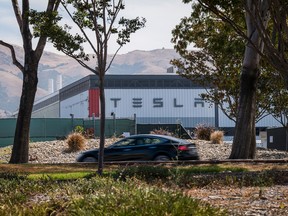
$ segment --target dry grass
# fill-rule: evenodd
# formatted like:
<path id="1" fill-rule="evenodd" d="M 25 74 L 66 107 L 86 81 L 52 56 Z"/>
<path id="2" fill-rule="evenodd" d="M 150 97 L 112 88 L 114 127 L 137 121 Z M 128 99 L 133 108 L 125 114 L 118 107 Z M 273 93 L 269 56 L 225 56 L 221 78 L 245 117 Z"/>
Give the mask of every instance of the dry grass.
<path id="1" fill-rule="evenodd" d="M 0 173 L 10 173 L 8 172 L 17 173 L 57 173 L 64 172 L 62 173 L 72 172 L 97 171 L 97 164 L 91 163 L 73 163 L 51 164 L 6 164 L 8 163 L 2 164 L 0 162 Z M 233 163 L 234 164 L 228 163 L 223 164 L 219 164 L 218 166 L 224 168 L 228 168 L 230 167 L 242 169 L 241 168 L 251 171 L 277 170 L 288 170 L 288 164 L 267 164 L 261 163 L 257 164 L 253 163 L 237 163 L 239 164 Z M 112 170 L 116 170 L 123 169 L 123 167 L 127 168 L 126 164 L 119 165 L 115 165 L 105 164 L 105 171 Z M 208 165 L 206 164 L 198 165 L 193 165 L 193 167 L 204 167 Z M 167 167 L 171 169 L 171 165 L 168 164 Z M 186 169 L 190 166 L 185 166 Z"/>
<path id="2" fill-rule="evenodd" d="M 214 144 L 222 144 L 223 142 L 224 132 L 222 131 L 217 130 L 217 131 L 212 132 L 210 136 L 210 141 Z"/>
<path id="3" fill-rule="evenodd" d="M 173 136 L 173 133 L 169 131 L 162 128 L 158 129 L 154 129 L 153 131 L 150 131 L 150 134 L 154 134 L 163 135 Z"/>
<path id="4" fill-rule="evenodd" d="M 197 125 L 194 131 L 196 138 L 201 140 L 205 140 L 209 141 L 210 139 L 210 135 L 214 132 L 214 128 L 210 126 L 202 124 L 198 125 Z"/>
<path id="5" fill-rule="evenodd" d="M 7 164 L 0 164 L 0 173 L 25 173 L 29 174 L 38 173 L 48 173 L 46 174 L 53 173 L 66 173 L 73 172 L 96 171 L 97 167 L 97 165 L 93 164 L 79 164 L 75 163 L 65 164 L 9 164 L 5 163 Z"/>
<path id="6" fill-rule="evenodd" d="M 84 136 L 80 133 L 75 132 L 71 134 L 67 137 L 66 142 L 68 145 L 68 150 L 72 152 L 76 152 L 84 149 L 85 147 L 86 140 Z"/>

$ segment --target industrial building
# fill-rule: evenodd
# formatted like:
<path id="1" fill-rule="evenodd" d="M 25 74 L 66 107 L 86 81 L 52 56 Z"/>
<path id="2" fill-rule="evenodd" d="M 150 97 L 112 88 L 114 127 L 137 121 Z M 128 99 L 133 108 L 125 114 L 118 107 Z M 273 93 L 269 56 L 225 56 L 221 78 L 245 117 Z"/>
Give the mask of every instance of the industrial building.
<path id="1" fill-rule="evenodd" d="M 135 118 L 137 124 L 182 124 L 186 129 L 194 128 L 200 124 L 204 124 L 224 129 L 226 131 L 233 131 L 235 123 L 226 117 L 222 111 L 214 104 L 208 103 L 201 99 L 200 95 L 206 91 L 203 87 L 175 74 L 168 74 L 162 75 L 105 75 L 106 118 L 111 118 L 111 114 L 115 118 Z M 71 116 L 78 118 L 90 118 L 94 117 L 98 118 L 101 114 L 100 107 L 98 77 L 95 75 L 89 75 L 53 93 L 42 99 L 35 102 L 32 117 L 37 118 L 71 118 Z M 278 122 L 271 116 L 267 116 L 259 121 L 256 125 L 258 129 L 270 127 L 280 126 Z"/>

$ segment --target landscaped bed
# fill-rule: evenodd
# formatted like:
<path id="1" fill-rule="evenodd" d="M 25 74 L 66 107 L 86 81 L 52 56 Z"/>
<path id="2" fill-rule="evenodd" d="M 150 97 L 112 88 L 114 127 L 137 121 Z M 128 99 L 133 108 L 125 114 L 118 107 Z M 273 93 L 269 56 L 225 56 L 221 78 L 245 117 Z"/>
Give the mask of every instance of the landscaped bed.
<path id="1" fill-rule="evenodd" d="M 265 166 L 265 164 L 237 164 L 180 166 L 162 165 L 152 166 L 144 165 L 124 166 L 106 165 L 104 175 L 100 177 L 96 175 L 96 164 L 24 164 L 20 165 L 0 164 L 0 198 L 1 204 L 0 215 L 17 215 L 21 214 L 32 215 L 135 215 L 242 215 L 286 215 L 288 211 L 288 189 L 287 185 L 288 181 L 287 164 Z"/>
<path id="2" fill-rule="evenodd" d="M 50 142 L 30 143 L 29 164 L 8 164 L 12 147 L 0 148 L 0 201 L 1 205 L 0 215 L 114 215 L 261 215 L 288 215 L 288 165 L 286 161 L 288 157 L 288 152 L 273 150 L 257 149 L 257 159 L 281 159 L 283 163 L 243 163 L 199 164 L 186 165 L 175 162 L 158 164 L 145 164 L 129 163 L 113 164 L 105 163 L 104 175 L 100 177 L 96 175 L 97 163 L 75 163 L 75 157 L 80 152 L 69 152 L 65 141 L 54 141 Z M 214 162 L 220 160 L 227 159 L 231 150 L 231 144 L 212 144 L 206 141 L 198 140 L 193 140 L 196 144 L 201 160 Z M 98 146 L 100 140 L 88 140 L 84 149 L 90 149 Z M 106 145 L 111 144 L 116 139 L 106 139 Z"/>

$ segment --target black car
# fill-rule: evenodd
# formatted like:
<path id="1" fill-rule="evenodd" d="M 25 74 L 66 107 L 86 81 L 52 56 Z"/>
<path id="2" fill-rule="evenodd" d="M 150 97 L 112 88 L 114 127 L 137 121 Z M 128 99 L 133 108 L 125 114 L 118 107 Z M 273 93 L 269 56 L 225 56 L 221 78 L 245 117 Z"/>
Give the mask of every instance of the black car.
<path id="1" fill-rule="evenodd" d="M 195 144 L 182 139 L 176 138 L 169 136 L 149 134 L 145 135 L 134 135 L 120 140 L 115 143 L 104 149 L 104 161 L 127 161 L 136 160 L 140 161 L 153 160 L 157 161 L 180 160 L 198 160 L 199 158 Z M 77 162 L 97 162 L 98 158 L 98 149 L 83 152 L 76 158 Z"/>

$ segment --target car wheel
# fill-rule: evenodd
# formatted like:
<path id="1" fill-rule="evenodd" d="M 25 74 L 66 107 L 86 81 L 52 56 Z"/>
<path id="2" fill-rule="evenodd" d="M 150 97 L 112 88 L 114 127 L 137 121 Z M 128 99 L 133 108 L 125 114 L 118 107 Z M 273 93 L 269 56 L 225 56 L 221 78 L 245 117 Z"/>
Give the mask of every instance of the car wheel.
<path id="1" fill-rule="evenodd" d="M 86 157 L 81 161 L 84 162 L 97 162 L 96 158 L 92 157 Z"/>
<path id="2" fill-rule="evenodd" d="M 170 158 L 166 155 L 159 155 L 155 157 L 154 160 L 157 161 L 170 161 Z"/>

